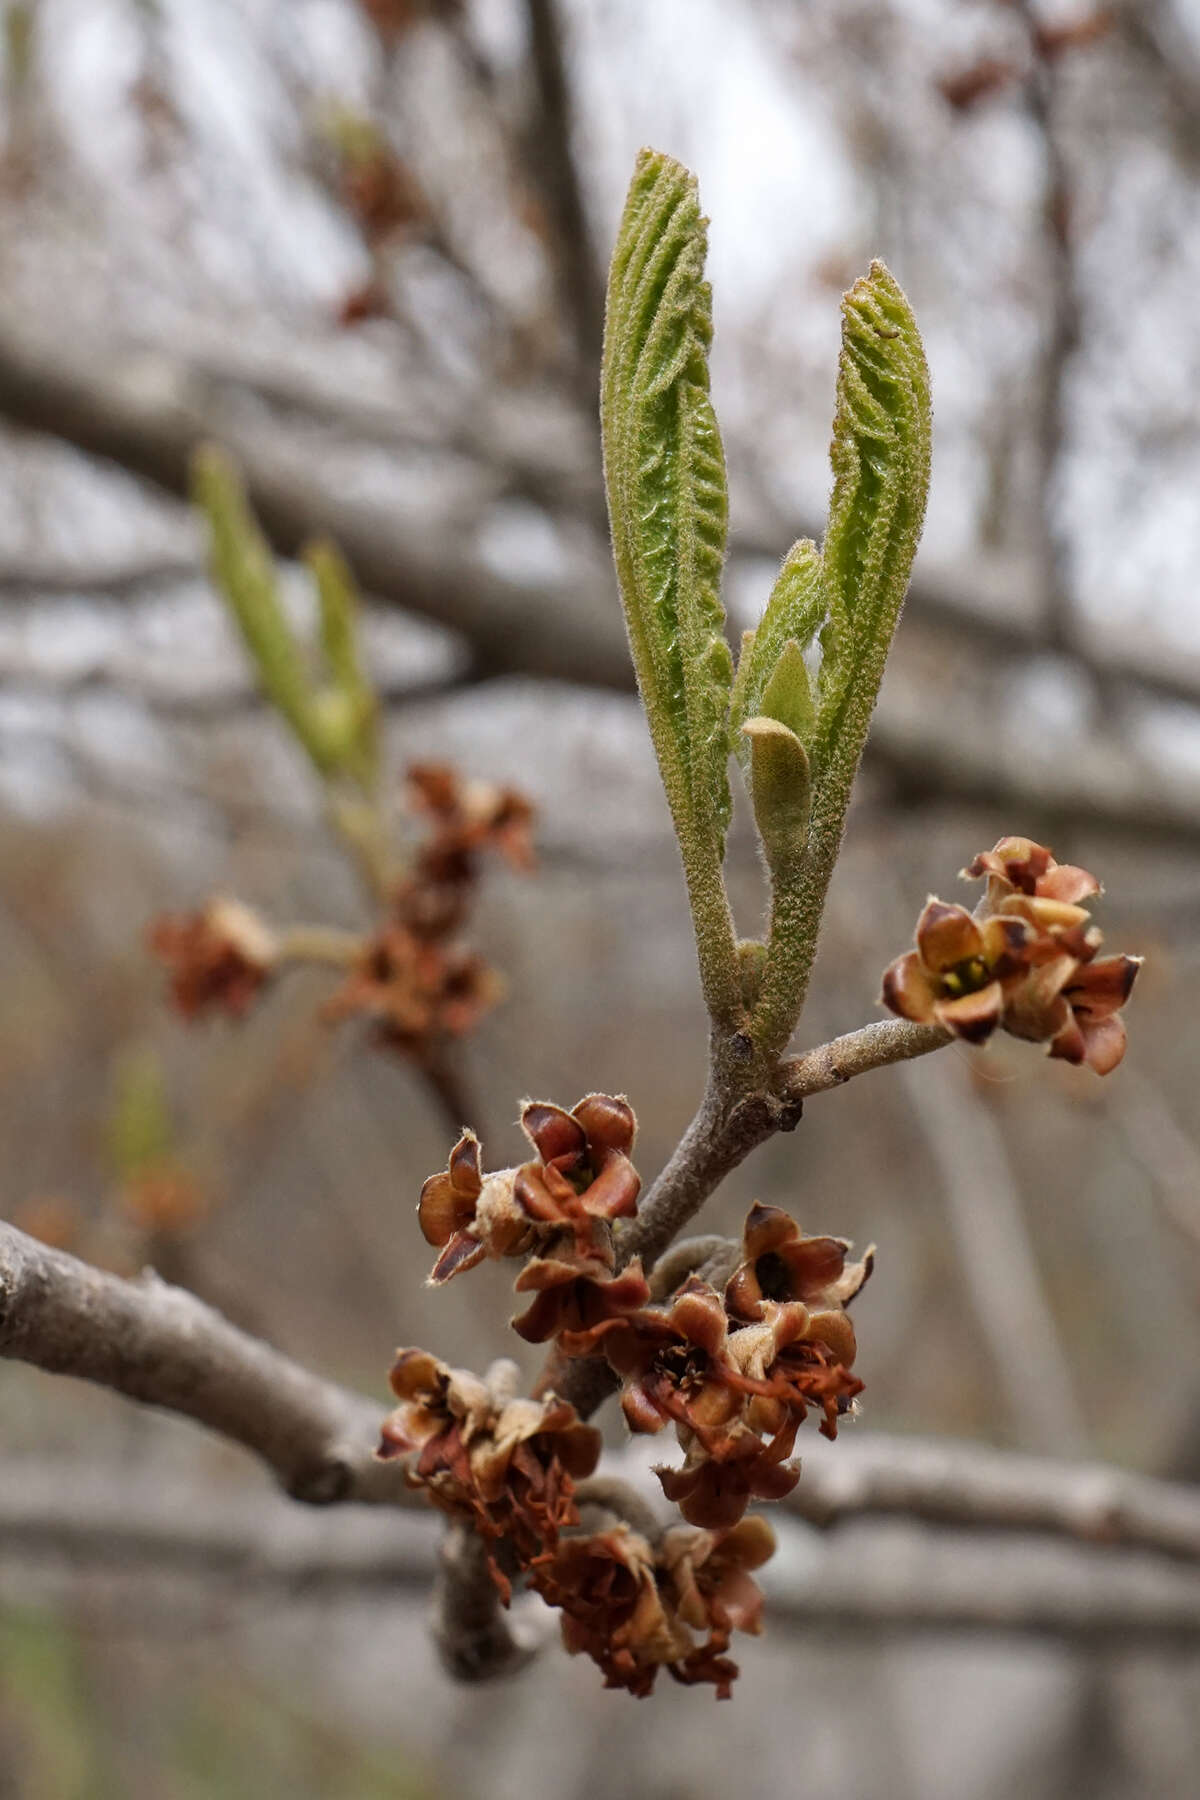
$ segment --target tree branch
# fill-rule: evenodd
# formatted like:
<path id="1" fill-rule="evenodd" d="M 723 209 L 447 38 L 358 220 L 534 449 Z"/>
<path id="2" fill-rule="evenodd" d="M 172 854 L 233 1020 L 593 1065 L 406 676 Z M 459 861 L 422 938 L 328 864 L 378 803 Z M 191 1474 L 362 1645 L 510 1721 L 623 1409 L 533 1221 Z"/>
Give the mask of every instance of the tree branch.
<path id="1" fill-rule="evenodd" d="M 915 1439 L 874 1432 L 843 1431 L 835 1446 L 818 1445 L 804 1456 L 802 1481 L 784 1503 L 786 1508 L 823 1529 L 866 1517 L 904 1517 L 932 1524 L 978 1530 L 1041 1533 L 1119 1549 L 1147 1550 L 1188 1562 L 1200 1562 L 1200 1491 L 1109 1466 L 1023 1455 L 955 1440 Z"/>
<path id="2" fill-rule="evenodd" d="M 549 593 L 494 573 L 469 551 L 472 534 L 429 529 L 414 517 L 398 518 L 393 508 L 353 497 L 252 431 L 195 371 L 164 356 L 131 353 L 83 354 L 62 340 L 51 341 L 8 320 L 0 333 L 0 413 L 19 425 L 56 435 L 93 455 L 107 458 L 182 498 L 189 494 L 191 456 L 200 441 L 217 437 L 241 463 L 248 497 L 274 549 L 291 557 L 315 537 L 328 536 L 339 544 L 363 589 L 458 630 L 468 638 L 482 667 L 491 673 L 514 668 L 532 674 L 573 680 L 583 668 L 591 685 L 629 690 L 633 682 L 620 616 L 609 584 L 592 579 L 574 590 L 570 608 L 551 605 Z"/>
<path id="3" fill-rule="evenodd" d="M 396 1504 L 414 1504 L 401 1471 L 374 1458 L 383 1406 L 314 1375 L 273 1348 L 234 1327 L 194 1295 L 164 1283 L 149 1270 L 137 1281 L 122 1280 L 39 1243 L 0 1221 L 0 1356 L 28 1362 L 46 1371 L 91 1380 L 140 1401 L 178 1412 L 241 1444 L 267 1463 L 291 1497 L 316 1505 L 349 1500 Z"/>
<path id="4" fill-rule="evenodd" d="M 785 1509 L 817 1524 L 847 1527 L 822 1540 L 788 1517 L 779 1520 L 780 1554 L 760 1575 L 768 1596 L 768 1628 L 917 1632 L 1008 1631 L 1076 1644 L 1200 1644 L 1200 1575 L 1165 1558 L 1195 1563 L 1200 1551 L 1200 1501 L 1193 1491 L 1121 1472 L 1026 1458 L 957 1442 L 923 1442 L 864 1433 L 807 1454 L 804 1478 Z M 24 1577 L 44 1582 L 65 1558 L 74 1581 L 79 1564 L 114 1567 L 145 1591 L 147 1572 L 161 1570 L 236 1583 L 239 1592 L 266 1586 L 343 1595 L 424 1594 L 436 1577 L 438 1520 L 422 1514 L 385 1518 L 357 1508 L 305 1512 L 271 1496 L 196 1495 L 194 1488 L 99 1471 L 17 1462 L 0 1471 L 0 1554 L 17 1558 Z M 623 1477 L 645 1480 L 644 1458 L 628 1452 L 612 1462 Z M 539 1607 L 518 1602 L 519 1631 L 534 1639 Z"/>

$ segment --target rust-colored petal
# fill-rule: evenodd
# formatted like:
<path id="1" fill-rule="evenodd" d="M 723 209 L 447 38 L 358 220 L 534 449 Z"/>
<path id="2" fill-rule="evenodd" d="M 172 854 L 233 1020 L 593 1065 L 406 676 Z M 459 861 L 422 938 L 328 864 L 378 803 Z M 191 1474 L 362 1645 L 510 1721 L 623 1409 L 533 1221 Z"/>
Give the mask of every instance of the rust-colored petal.
<path id="1" fill-rule="evenodd" d="M 970 1043 L 977 1044 L 985 1042 L 994 1032 L 1004 1013 L 1004 994 L 1000 982 L 994 981 L 976 992 L 962 995 L 955 999 L 938 1001 L 934 1008 L 934 1020 L 956 1036 Z"/>
<path id="2" fill-rule="evenodd" d="M 1081 867 L 1067 864 L 1055 864 L 1038 879 L 1035 892 L 1051 899 L 1073 904 L 1078 904 L 1101 893 L 1101 885 L 1095 876 Z"/>
<path id="3" fill-rule="evenodd" d="M 754 1570 L 764 1565 L 775 1554 L 777 1543 L 775 1532 L 767 1520 L 755 1513 L 744 1518 L 718 1546 L 720 1561 L 748 1570 Z"/>
<path id="4" fill-rule="evenodd" d="M 1099 959 L 1082 966 L 1066 984 L 1062 991 L 1076 1015 L 1094 1020 L 1105 1019 L 1118 1010 L 1128 1000 L 1141 965 L 1142 958 L 1128 956 L 1114 956 Z"/>
<path id="5" fill-rule="evenodd" d="M 655 1434 L 662 1430 L 667 1422 L 667 1418 L 640 1382 L 630 1381 L 622 1390 L 620 1403 L 624 1417 L 631 1431 L 637 1434 Z"/>
<path id="6" fill-rule="evenodd" d="M 454 1158 L 466 1142 L 465 1138 L 452 1154 L 450 1169 L 429 1177 L 422 1186 L 418 1203 L 418 1223 L 427 1242 L 435 1247 L 444 1245 L 452 1235 L 462 1230 L 474 1220 L 476 1200 L 482 1184 L 476 1180 L 473 1190 L 467 1179 L 470 1165 L 460 1159 L 457 1181 L 455 1177 Z M 478 1143 L 473 1141 L 472 1146 L 477 1165 L 479 1150 Z"/>
<path id="7" fill-rule="evenodd" d="M 1061 991 L 1079 966 L 1075 957 L 1061 956 L 1033 970 L 1007 991 L 1004 1011 L 1003 1028 L 1012 1035 L 1031 1041 L 1044 1041 L 1053 1037 L 1063 1029 L 1067 1022 L 1069 1009 Z"/>
<path id="8" fill-rule="evenodd" d="M 427 1279 L 430 1286 L 443 1286 L 454 1277 L 475 1267 L 486 1258 L 486 1246 L 469 1232 L 464 1230 L 454 1233 L 440 1253 Z"/>
<path id="9" fill-rule="evenodd" d="M 1085 1062 L 1098 1074 L 1103 1076 L 1117 1067 L 1124 1057 L 1126 1046 L 1126 1033 L 1123 1021 L 1116 1015 L 1095 1019 L 1086 1019 L 1079 1022 L 1085 1045 Z"/>
<path id="10" fill-rule="evenodd" d="M 958 904 L 947 904 L 931 896 L 920 916 L 916 930 L 917 950 L 926 968 L 936 976 L 982 955 L 983 943 L 979 927 L 968 911 Z"/>
<path id="11" fill-rule="evenodd" d="M 538 1293 L 523 1313 L 513 1317 L 510 1322 L 512 1328 L 524 1341 L 535 1344 L 545 1343 L 559 1334 L 563 1323 L 563 1290 L 559 1287 L 550 1287 Z"/>
<path id="12" fill-rule="evenodd" d="M 937 990 L 918 953 L 914 951 L 904 954 L 891 963 L 883 973 L 881 1002 L 900 1016 L 917 1023 L 928 1023 L 932 1021 L 937 997 Z"/>
<path id="13" fill-rule="evenodd" d="M 809 1340 L 826 1344 L 838 1363 L 849 1369 L 853 1365 L 857 1351 L 855 1331 L 850 1317 L 840 1308 L 815 1311 L 811 1314 L 808 1332 Z"/>
<path id="14" fill-rule="evenodd" d="M 449 1378 L 450 1370 L 427 1351 L 412 1348 L 398 1351 L 390 1375 L 390 1385 L 398 1398 L 405 1401 L 444 1387 Z"/>
<path id="15" fill-rule="evenodd" d="M 560 1225 L 566 1223 L 562 1203 L 550 1190 L 546 1178 L 548 1171 L 540 1164 L 531 1162 L 521 1166 L 516 1173 L 513 1192 L 516 1201 L 530 1219 L 539 1223 Z M 569 1194 L 574 1198 L 574 1189 Z"/>
<path id="16" fill-rule="evenodd" d="M 797 1226 L 789 1213 L 779 1207 L 755 1201 L 748 1212 L 743 1231 L 743 1245 L 746 1258 L 753 1261 L 766 1254 L 779 1249 L 781 1245 L 789 1242 L 796 1236 Z"/>
<path id="17" fill-rule="evenodd" d="M 599 1154 L 614 1153 L 628 1156 L 632 1152 L 636 1131 L 636 1117 L 625 1097 L 602 1094 L 591 1094 L 584 1097 L 572 1110 L 572 1114 L 583 1128 L 593 1152 Z"/>
<path id="18" fill-rule="evenodd" d="M 778 1253 L 786 1266 L 788 1276 L 787 1291 L 778 1298 L 809 1301 L 838 1282 L 842 1276 L 849 1246 L 845 1241 L 826 1236 L 805 1237 L 795 1230 L 792 1242 L 781 1247 Z"/>
<path id="19" fill-rule="evenodd" d="M 724 1354 L 727 1331 L 726 1313 L 721 1298 L 713 1287 L 693 1276 L 680 1289 L 670 1309 L 669 1318 L 671 1326 L 689 1343 L 703 1349 L 713 1360 L 719 1360 Z"/>
<path id="20" fill-rule="evenodd" d="M 1030 895 L 1018 893 L 1006 897 L 999 909 L 1003 915 L 1024 918 L 1040 932 L 1060 933 L 1069 929 L 1087 927 L 1090 916 L 1086 908 L 1065 901 L 1036 894 Z"/>
<path id="21" fill-rule="evenodd" d="M 1064 1019 L 1062 1025 L 1054 1034 L 1050 1041 L 1048 1053 L 1050 1057 L 1063 1060 L 1073 1065 L 1080 1065 L 1086 1060 L 1087 1046 L 1081 1027 L 1069 1009 L 1064 1007 Z"/>
<path id="22" fill-rule="evenodd" d="M 641 1184 L 640 1178 L 633 1165 L 623 1153 L 616 1152 L 609 1156 L 602 1171 L 579 1198 L 584 1211 L 594 1217 L 613 1220 L 635 1215 Z"/>
<path id="23" fill-rule="evenodd" d="M 549 1163 L 563 1156 L 584 1154 L 587 1146 L 585 1130 L 576 1118 L 553 1103 L 529 1101 L 524 1104 L 521 1115 L 522 1128 L 544 1162 Z"/>

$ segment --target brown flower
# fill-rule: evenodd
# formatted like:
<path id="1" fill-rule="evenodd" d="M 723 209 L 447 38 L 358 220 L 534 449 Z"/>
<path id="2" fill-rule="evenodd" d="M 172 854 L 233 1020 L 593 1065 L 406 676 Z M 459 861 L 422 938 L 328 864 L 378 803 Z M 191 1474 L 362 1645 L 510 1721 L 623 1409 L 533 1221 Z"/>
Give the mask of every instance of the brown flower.
<path id="1" fill-rule="evenodd" d="M 730 1333 L 730 1357 L 745 1380 L 751 1395 L 744 1417 L 752 1430 L 765 1434 L 780 1434 L 792 1419 L 802 1422 L 811 1406 L 822 1411 L 821 1433 L 835 1439 L 838 1421 L 865 1384 L 850 1372 L 856 1349 L 853 1330 L 844 1311 L 832 1308 L 812 1311 L 801 1301 L 764 1304 L 762 1319 Z"/>
<path id="2" fill-rule="evenodd" d="M 635 1258 L 617 1275 L 610 1274 L 605 1261 L 592 1255 L 581 1257 L 564 1252 L 559 1255 L 530 1259 L 515 1281 L 515 1291 L 536 1295 L 524 1313 L 510 1321 L 515 1332 L 529 1343 L 541 1343 L 565 1333 L 574 1336 L 592 1331 L 602 1322 L 634 1313 L 648 1302 L 651 1290 L 642 1273 L 641 1261 Z"/>
<path id="3" fill-rule="evenodd" d="M 584 1097 L 569 1113 L 549 1102 L 525 1102 L 520 1123 L 540 1159 L 520 1166 L 514 1184 L 515 1199 L 535 1225 L 574 1231 L 578 1253 L 605 1255 L 605 1235 L 597 1228 L 635 1212 L 641 1181 L 630 1159 L 636 1131 L 636 1117 L 625 1098 L 595 1093 Z"/>
<path id="4" fill-rule="evenodd" d="M 874 1266 L 874 1248 L 869 1248 L 861 1263 L 846 1263 L 850 1245 L 837 1237 L 804 1237 L 795 1221 L 782 1209 L 755 1203 L 747 1216 L 743 1236 L 744 1260 L 725 1287 L 725 1306 L 731 1317 L 751 1321 L 763 1319 L 769 1302 L 803 1302 L 813 1322 L 813 1335 L 822 1338 L 848 1364 L 853 1362 L 855 1351 L 853 1331 L 844 1309 L 866 1283 Z"/>
<path id="5" fill-rule="evenodd" d="M 1058 864 L 1049 849 L 1027 838 L 1008 836 L 1000 839 L 991 851 L 979 853 L 960 873 L 966 879 L 989 878 L 988 902 L 990 911 L 998 911 L 1004 898 L 1015 893 L 1077 905 L 1103 891 L 1095 876 L 1078 866 Z"/>
<path id="6" fill-rule="evenodd" d="M 427 763 L 411 765 L 407 772 L 409 790 L 417 807 L 430 817 L 434 835 L 418 854 L 418 879 L 435 884 L 454 885 L 474 880 L 478 852 L 494 849 L 522 873 L 535 867 L 531 830 L 534 812 L 530 802 L 516 790 L 481 781 L 465 781 L 448 765 Z"/>
<path id="7" fill-rule="evenodd" d="M 480 956 L 461 946 L 421 938 L 401 922 L 387 923 L 368 941 L 345 982 L 326 1002 L 322 1015 L 328 1023 L 359 1015 L 374 1022 L 380 1040 L 391 1048 L 419 1058 L 428 1055 L 438 1037 L 465 1035 L 498 999 L 502 988 L 497 977 Z"/>
<path id="8" fill-rule="evenodd" d="M 749 1573 L 769 1561 L 777 1546 L 773 1530 L 760 1515 L 749 1515 L 723 1534 L 685 1526 L 670 1527 L 662 1536 L 657 1559 L 663 1574 L 659 1581 L 670 1590 L 678 1616 L 692 1629 L 708 1633 L 705 1645 L 685 1659 L 677 1678 L 687 1681 L 715 1680 L 718 1698 L 727 1698 L 738 1667 L 721 1659 L 735 1630 L 758 1636 L 762 1630 L 763 1594 Z"/>
<path id="9" fill-rule="evenodd" d="M 615 1520 L 601 1531 L 562 1536 L 551 1560 L 531 1572 L 531 1583 L 549 1603 L 562 1609 L 562 1639 L 569 1654 L 587 1653 L 604 1672 L 606 1687 L 622 1688 L 642 1698 L 652 1691 L 659 1668 L 682 1660 L 694 1649 L 693 1640 L 681 1620 L 668 1609 L 658 1583 L 654 1551 L 648 1539 L 623 1520 Z"/>
<path id="10" fill-rule="evenodd" d="M 986 1041 L 1000 1023 L 1004 1012 L 1004 982 L 1027 967 L 1038 932 L 1027 920 L 998 916 L 977 922 L 965 908 L 930 897 L 917 923 L 916 950 L 897 958 L 884 973 L 882 1002 L 901 1016 L 919 1023 L 935 1023 L 973 1044 Z"/>
<path id="11" fill-rule="evenodd" d="M 481 1171 L 480 1146 L 474 1132 L 467 1131 L 452 1150 L 447 1169 L 428 1178 L 422 1187 L 418 1204 L 418 1223 L 427 1242 L 442 1250 L 428 1279 L 431 1285 L 440 1285 L 477 1264 L 486 1256 L 498 1257 L 522 1254 L 533 1240 L 533 1227 L 513 1196 L 515 1168 L 486 1175 Z"/>
<path id="12" fill-rule="evenodd" d="M 1005 1015 L 1005 1029 L 1015 1036 L 1048 1043 L 1048 1055 L 1076 1064 L 1085 1064 L 1099 1074 L 1108 1074 L 1123 1060 L 1127 1033 L 1118 1011 L 1130 995 L 1143 959 L 1130 956 L 1116 956 L 1082 961 L 1065 954 L 1031 972 L 1010 994 Z"/>
<path id="13" fill-rule="evenodd" d="M 660 1668 L 687 1686 L 706 1681 L 715 1685 L 717 1698 L 728 1698 L 738 1666 L 723 1655 L 734 1630 L 760 1633 L 763 1597 L 748 1573 L 768 1560 L 775 1547 L 774 1535 L 762 1519 L 749 1519 L 725 1534 L 674 1526 L 656 1544 L 615 1515 L 601 1530 L 564 1534 L 553 1555 L 531 1573 L 531 1582 L 549 1603 L 563 1609 L 562 1635 L 568 1652 L 589 1654 L 605 1673 L 606 1686 L 624 1689 L 642 1698 L 651 1692 Z M 692 1633 L 705 1635 L 699 1645 Z"/>
<path id="14" fill-rule="evenodd" d="M 486 1540 L 507 1539 L 522 1565 L 554 1548 L 560 1529 L 577 1521 L 574 1483 L 594 1470 L 601 1447 L 600 1431 L 579 1421 L 573 1407 L 551 1394 L 537 1400 L 510 1397 L 499 1372 L 486 1382 L 467 1371 L 452 1369 L 420 1349 L 399 1352 L 390 1383 L 401 1404 L 383 1422 L 379 1455 L 385 1459 L 409 1456 L 407 1475 L 412 1486 L 425 1487 L 436 1504 L 449 1513 L 469 1519 Z M 493 1562 L 492 1573 L 506 1600 L 508 1580 Z"/>
<path id="15" fill-rule="evenodd" d="M 615 1372 L 623 1378 L 621 1402 L 627 1423 L 634 1432 L 657 1433 L 670 1421 L 710 1443 L 726 1432 L 743 1407 L 748 1388 L 729 1353 L 728 1322 L 719 1296 L 711 1286 L 693 1277 L 680 1289 L 669 1309 L 649 1308 L 626 1317 L 607 1319 L 578 1333 L 564 1332 L 559 1345 L 568 1356 L 587 1355 L 601 1349 Z"/>
<path id="16" fill-rule="evenodd" d="M 148 936 L 149 948 L 169 967 L 172 1004 L 189 1020 L 210 1011 L 222 1010 L 234 1018 L 243 1016 L 278 964 L 278 941 L 258 916 L 247 907 L 232 899 L 214 898 L 202 910 L 191 914 L 164 915 L 152 924 Z"/>
<path id="17" fill-rule="evenodd" d="M 743 1418 L 735 1419 L 722 1434 L 692 1440 L 680 1469 L 659 1465 L 655 1471 L 667 1499 L 678 1505 L 685 1520 L 695 1526 L 722 1531 L 737 1525 L 751 1500 L 777 1501 L 792 1491 L 799 1480 L 799 1467 L 788 1463 L 803 1414 L 799 1408 L 787 1415 L 780 1430 L 766 1442 Z"/>

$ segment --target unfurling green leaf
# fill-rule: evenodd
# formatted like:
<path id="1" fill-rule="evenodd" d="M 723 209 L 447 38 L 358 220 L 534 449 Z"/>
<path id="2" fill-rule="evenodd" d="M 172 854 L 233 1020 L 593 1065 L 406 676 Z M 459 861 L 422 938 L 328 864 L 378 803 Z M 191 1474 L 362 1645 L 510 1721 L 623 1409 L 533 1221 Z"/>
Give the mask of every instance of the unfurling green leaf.
<path id="1" fill-rule="evenodd" d="M 828 529 L 819 563 L 820 609 L 825 614 L 815 716 L 800 730 L 811 764 L 811 805 L 804 856 L 784 869 L 767 849 L 773 888 L 767 962 L 752 1030 L 767 1054 L 782 1051 L 803 1007 L 828 885 L 838 854 L 848 803 L 921 530 L 929 478 L 930 422 L 928 373 L 917 328 L 905 296 L 882 264 L 875 262 L 844 298 L 842 343 L 831 454 L 834 482 Z M 780 717 L 783 689 L 774 690 L 772 672 L 759 711 Z M 759 772 L 751 767 L 757 817 Z M 751 652 L 757 670 L 761 627 Z"/>
<path id="2" fill-rule="evenodd" d="M 316 760 L 328 761 L 314 731 L 309 680 L 301 650 L 284 615 L 279 599 L 274 559 L 248 505 L 242 485 L 232 464 L 217 447 L 207 446 L 198 450 L 193 463 L 193 497 L 207 518 L 210 534 L 213 577 L 234 617 L 256 667 L 263 690 Z"/>
<path id="3" fill-rule="evenodd" d="M 883 264 L 876 261 L 844 297 L 842 341 L 831 454 L 834 483 L 822 560 L 822 588 L 828 620 L 824 630 L 816 738 L 819 782 L 829 769 L 839 794 L 848 788 L 861 753 L 891 640 L 897 623 L 924 517 L 930 466 L 929 374 L 916 324 L 906 298 Z"/>
<path id="4" fill-rule="evenodd" d="M 209 445 L 198 450 L 193 465 L 193 497 L 208 520 L 213 578 L 246 643 L 264 692 L 323 777 L 347 776 L 366 789 L 372 787 L 376 771 L 377 703 L 362 671 L 357 648 L 356 596 L 350 571 L 331 545 L 314 546 L 305 556 L 319 593 L 321 646 L 330 678 L 327 686 L 316 685 L 305 654 L 282 609 L 274 560 L 250 508 L 236 470 L 219 449 Z"/>
<path id="5" fill-rule="evenodd" d="M 745 718 L 773 710 L 762 705 L 762 695 L 788 641 L 793 639 L 802 652 L 810 645 L 825 615 L 825 600 L 821 588 L 821 557 L 811 540 L 805 539 L 795 543 L 785 559 L 756 631 L 745 634 L 733 688 L 730 717 L 731 731 L 737 735 Z M 735 734 L 735 746 L 748 774 L 748 740 L 738 740 Z"/>
<path id="6" fill-rule="evenodd" d="M 355 774 L 366 787 L 374 784 L 378 767 L 378 702 L 363 670 L 358 643 L 359 598 L 352 574 L 336 545 L 322 540 L 306 549 L 304 558 L 318 589 L 321 645 L 331 685 L 316 701 L 332 743 L 340 747 L 340 759 L 348 771 Z"/>
<path id="7" fill-rule="evenodd" d="M 809 758 L 796 732 L 775 718 L 759 716 L 746 721 L 741 728 L 750 745 L 750 789 L 756 823 L 774 888 L 794 881 L 802 868 L 808 832 L 811 788 Z"/>
<path id="8" fill-rule="evenodd" d="M 733 937 L 719 869 L 730 808 L 728 710 L 732 672 L 719 589 L 726 539 L 727 507 L 723 450 L 709 395 L 707 355 L 712 333 L 710 288 L 703 278 L 707 234 L 693 174 L 665 154 L 644 150 L 639 155 L 614 254 L 607 300 L 602 393 L 602 420 L 606 482 L 617 572 L 635 667 L 688 879 L 710 1006 L 737 1005 Z"/>

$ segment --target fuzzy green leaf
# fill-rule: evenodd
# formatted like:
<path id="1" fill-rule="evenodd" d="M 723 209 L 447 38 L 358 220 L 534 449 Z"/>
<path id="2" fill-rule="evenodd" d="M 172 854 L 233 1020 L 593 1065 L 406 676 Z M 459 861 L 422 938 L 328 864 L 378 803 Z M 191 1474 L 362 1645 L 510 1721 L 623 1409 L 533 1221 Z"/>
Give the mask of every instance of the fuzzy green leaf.
<path id="1" fill-rule="evenodd" d="M 318 697 L 317 707 L 332 742 L 340 744 L 340 756 L 345 768 L 369 788 L 375 782 L 378 766 L 378 703 L 362 667 L 358 638 L 359 597 L 351 570 L 335 545 L 325 540 L 309 546 L 303 557 L 314 579 L 318 594 L 321 644 L 331 684 L 331 691 Z"/>
<path id="2" fill-rule="evenodd" d="M 616 564 L 637 675 L 678 834 L 721 845 L 729 814 L 727 713 L 732 672 L 719 589 L 726 542 L 727 508 L 724 457 L 709 394 L 707 355 L 712 333 L 710 288 L 703 278 L 707 239 L 694 175 L 666 155 L 644 150 L 638 159 L 612 264 L 607 306 L 602 397 L 605 467 Z"/>
<path id="3" fill-rule="evenodd" d="M 930 417 L 928 372 L 918 331 L 906 298 L 883 265 L 875 262 L 844 298 L 842 343 L 831 454 L 834 482 L 828 527 L 820 563 L 821 600 L 825 613 L 816 718 L 806 736 L 812 784 L 807 842 L 802 862 L 783 876 L 772 866 L 772 905 L 766 966 L 752 1029 L 759 1045 L 771 1055 L 783 1050 L 804 1003 L 829 883 L 838 854 L 849 800 L 923 522 L 930 464 Z"/>
<path id="4" fill-rule="evenodd" d="M 831 454 L 834 483 L 822 560 L 822 586 L 828 620 L 822 635 L 822 660 L 816 741 L 818 780 L 837 769 L 834 786 L 846 795 L 861 753 L 891 640 L 899 617 L 924 517 L 930 467 L 930 418 L 928 370 L 916 324 L 904 294 L 882 263 L 875 262 L 844 298 L 842 343 Z"/>
<path id="5" fill-rule="evenodd" d="M 264 691 L 322 773 L 332 773 L 337 756 L 316 716 L 309 676 L 302 653 L 280 605 L 274 559 L 248 505 L 242 485 L 232 464 L 217 447 L 205 446 L 195 454 L 192 472 L 193 499 L 206 516 L 209 525 L 213 579 L 242 634 Z"/>
<path id="6" fill-rule="evenodd" d="M 821 586 L 821 556 L 810 539 L 796 542 L 786 556 L 757 629 L 744 637 L 731 699 L 730 724 L 738 753 L 748 773 L 749 742 L 738 735 L 745 719 L 771 709 L 762 706 L 762 695 L 788 640 L 795 640 L 802 652 L 811 643 L 825 615 L 825 601 Z"/>
<path id="7" fill-rule="evenodd" d="M 611 266 L 606 312 L 601 408 L 606 485 L 616 567 L 635 670 L 684 864 L 707 1002 L 712 1018 L 730 1022 L 741 1009 L 735 942 L 721 870 L 730 807 L 728 706 L 733 673 L 719 589 L 726 544 L 727 504 L 723 449 L 710 399 L 707 356 L 712 334 L 711 293 L 703 274 L 707 242 L 694 175 L 664 154 L 643 149 L 637 161 Z"/>

